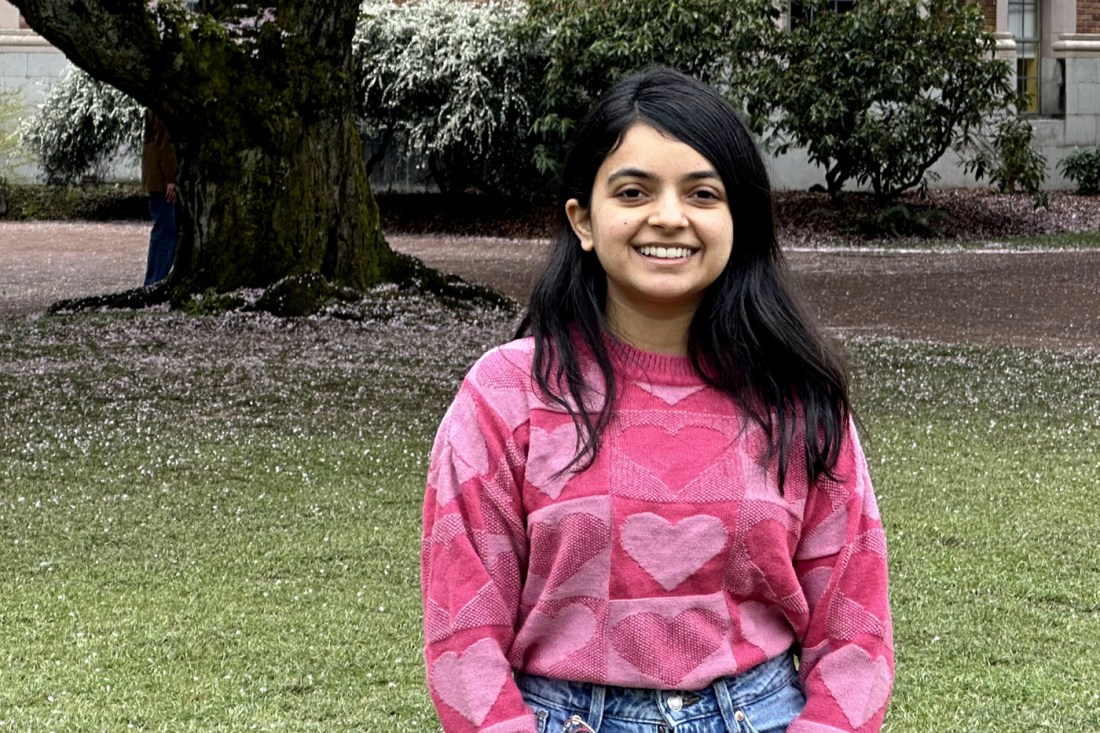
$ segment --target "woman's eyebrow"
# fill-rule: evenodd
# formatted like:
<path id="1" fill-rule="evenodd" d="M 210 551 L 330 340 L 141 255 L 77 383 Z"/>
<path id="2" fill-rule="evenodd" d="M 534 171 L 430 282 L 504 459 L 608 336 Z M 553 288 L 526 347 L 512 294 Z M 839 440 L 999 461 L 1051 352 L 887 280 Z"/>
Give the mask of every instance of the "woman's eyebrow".
<path id="1" fill-rule="evenodd" d="M 608 176 L 608 184 L 622 178 L 633 178 L 650 179 L 654 178 L 653 174 L 637 168 L 626 167 L 618 170 L 612 173 Z"/>
<path id="2" fill-rule="evenodd" d="M 612 173 L 608 176 L 607 182 L 612 183 L 617 180 L 623 178 L 637 178 L 647 180 L 655 178 L 654 174 L 638 168 L 627 167 L 618 170 Z M 720 179 L 719 175 L 715 170 L 707 169 L 686 173 L 681 179 L 690 181 L 708 179 Z"/>

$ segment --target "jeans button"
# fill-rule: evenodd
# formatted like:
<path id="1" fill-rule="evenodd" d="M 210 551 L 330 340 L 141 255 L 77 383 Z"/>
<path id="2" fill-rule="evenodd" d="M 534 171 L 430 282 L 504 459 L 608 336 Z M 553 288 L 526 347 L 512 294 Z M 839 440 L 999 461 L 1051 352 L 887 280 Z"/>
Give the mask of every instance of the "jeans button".
<path id="1" fill-rule="evenodd" d="M 683 698 L 679 695 L 675 694 L 668 697 L 667 703 L 670 709 L 674 712 L 681 710 L 683 706 Z"/>
<path id="2" fill-rule="evenodd" d="M 743 722 L 746 718 L 745 714 L 740 710 L 736 710 L 734 717 L 737 722 Z"/>

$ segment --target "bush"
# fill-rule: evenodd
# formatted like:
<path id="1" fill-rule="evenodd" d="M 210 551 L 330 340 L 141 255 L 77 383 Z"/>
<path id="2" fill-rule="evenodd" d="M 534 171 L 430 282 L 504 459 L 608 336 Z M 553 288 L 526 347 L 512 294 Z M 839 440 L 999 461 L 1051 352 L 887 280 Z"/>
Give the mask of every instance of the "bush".
<path id="1" fill-rule="evenodd" d="M 1047 176 L 1045 157 L 1032 147 L 1033 129 L 1030 122 L 1010 114 L 998 125 L 992 141 L 981 138 L 975 143 L 975 155 L 964 164 L 964 169 L 973 173 L 978 181 L 988 174 L 991 183 L 1002 192 L 1011 193 L 1018 191 L 1037 193 Z"/>
<path id="2" fill-rule="evenodd" d="M 540 114 L 534 128 L 541 137 L 536 159 L 541 170 L 554 170 L 561 160 L 563 145 L 574 125 L 601 94 L 623 76 L 653 63 L 668 66 L 692 75 L 724 92 L 738 108 L 744 107 L 740 96 L 753 85 L 752 79 L 772 37 L 777 33 L 775 4 L 769 0 L 633 0 L 629 2 L 607 2 L 603 0 L 529 0 L 528 44 L 543 47 L 548 58 Z"/>
<path id="3" fill-rule="evenodd" d="M 62 186 L 34 184 L 8 186 L 8 205 L 5 218 L 13 220 L 86 220 L 99 221 L 122 220 L 148 220 L 149 214 L 147 198 L 136 184 L 106 184 L 75 186 Z"/>
<path id="4" fill-rule="evenodd" d="M 774 123 L 765 140 L 780 153 L 793 146 L 806 148 L 811 162 L 824 167 L 827 190 L 834 198 L 850 180 L 870 187 L 879 201 L 889 201 L 910 188 L 927 186 L 929 168 L 950 148 L 962 152 L 974 144 L 985 120 L 1003 114 L 1017 102 L 1007 63 L 993 58 L 994 37 L 985 31 L 982 9 L 968 0 L 861 0 L 847 13 L 833 13 L 825 1 L 805 2 L 813 12 L 776 40 L 769 70 L 759 75 L 752 102 L 757 119 L 767 119 Z"/>
<path id="5" fill-rule="evenodd" d="M 940 227 L 948 218 L 947 212 L 938 208 L 914 208 L 898 203 L 878 210 L 857 219 L 854 230 L 865 237 L 874 239 L 908 237 L 931 238 L 942 236 Z"/>
<path id="6" fill-rule="evenodd" d="M 542 58 L 521 39 L 519 29 L 526 16 L 525 4 L 504 2 L 470 3 L 441 0 L 413 0 L 398 6 L 389 0 L 368 0 L 363 7 L 354 43 L 360 113 L 365 134 L 397 144 L 405 155 L 425 156 L 437 183 L 443 191 L 462 191 L 471 187 L 499 194 L 519 194 L 543 188 L 528 161 L 532 158 L 528 132 L 533 119 L 532 100 L 538 93 Z"/>
<path id="7" fill-rule="evenodd" d="M 1065 177 L 1077 184 L 1077 193 L 1084 195 L 1095 195 L 1100 194 L 1100 148 L 1094 148 L 1083 150 L 1077 150 L 1062 160 L 1057 166 Z"/>
<path id="8" fill-rule="evenodd" d="M 121 153 L 140 151 L 142 127 L 142 107 L 131 97 L 71 65 L 64 77 L 51 91 L 38 114 L 25 120 L 19 131 L 20 142 L 36 157 L 48 183 L 55 184 L 76 183 L 89 174 L 100 174 Z"/>

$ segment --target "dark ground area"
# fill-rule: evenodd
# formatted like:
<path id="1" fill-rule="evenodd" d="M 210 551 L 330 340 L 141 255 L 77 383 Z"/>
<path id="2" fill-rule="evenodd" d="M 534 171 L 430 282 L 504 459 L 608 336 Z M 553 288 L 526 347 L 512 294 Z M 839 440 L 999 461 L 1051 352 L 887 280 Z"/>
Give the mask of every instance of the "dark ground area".
<path id="1" fill-rule="evenodd" d="M 1100 238 L 1100 198 L 1055 193 L 1046 208 L 1034 209 L 1031 196 L 1006 196 L 970 191 L 935 192 L 932 205 L 949 213 L 939 224 L 943 238 L 990 243 L 985 249 L 917 248 L 891 241 L 888 247 L 853 232 L 853 224 L 872 210 L 866 198 L 851 196 L 837 209 L 815 194 L 779 194 L 776 206 L 791 268 L 824 322 L 839 333 L 878 335 L 943 342 L 1100 349 L 1100 244 L 1069 250 L 1002 248 L 996 243 L 1006 237 L 1073 231 Z M 387 237 L 394 248 L 421 258 L 431 266 L 495 288 L 523 302 L 545 254 L 553 209 L 502 204 L 483 197 L 381 197 L 380 202 Z M 56 300 L 121 291 L 141 284 L 149 225 L 131 222 L 0 222 L 0 317 L 37 316 Z M 833 246 L 841 238 L 851 246 Z"/>

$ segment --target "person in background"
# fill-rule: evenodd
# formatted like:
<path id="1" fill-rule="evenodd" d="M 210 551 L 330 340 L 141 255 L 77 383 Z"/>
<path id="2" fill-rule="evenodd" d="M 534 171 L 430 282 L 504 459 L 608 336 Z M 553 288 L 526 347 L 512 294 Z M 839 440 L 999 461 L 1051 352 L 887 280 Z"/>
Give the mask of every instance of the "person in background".
<path id="1" fill-rule="evenodd" d="M 880 730 L 895 676 L 884 530 L 851 413 L 846 362 L 802 304 L 777 244 L 771 192 L 764 162 L 745 125 L 718 92 L 674 70 L 655 68 L 627 78 L 610 90 L 581 123 L 563 171 L 559 230 L 516 340 L 488 352 L 472 367 L 440 427 L 429 462 L 421 557 L 427 682 L 445 733 L 875 733 Z"/>
<path id="2" fill-rule="evenodd" d="M 150 109 L 145 109 L 142 157 L 142 187 L 148 196 L 152 223 L 144 284 L 147 288 L 159 283 L 167 277 L 173 265 L 177 235 L 177 182 L 178 162 L 167 129 L 162 120 Z"/>

